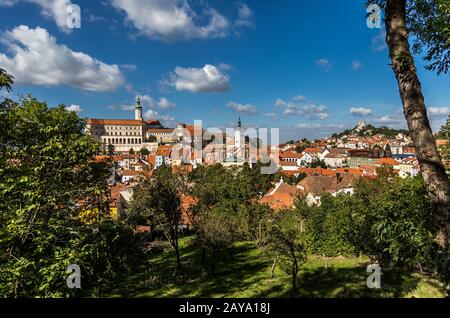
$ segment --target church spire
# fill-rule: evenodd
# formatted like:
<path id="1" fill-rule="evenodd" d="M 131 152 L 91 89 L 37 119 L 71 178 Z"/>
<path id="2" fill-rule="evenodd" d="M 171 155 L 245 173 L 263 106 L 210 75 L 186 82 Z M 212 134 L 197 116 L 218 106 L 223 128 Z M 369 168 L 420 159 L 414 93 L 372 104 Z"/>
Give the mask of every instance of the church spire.
<path id="1" fill-rule="evenodd" d="M 240 116 L 239 114 L 238 123 L 238 128 L 241 128 L 242 127 L 241 122 Z"/>
<path id="2" fill-rule="evenodd" d="M 137 97 L 137 100 L 136 109 L 141 109 L 142 111 L 141 100 L 140 102 L 140 97 Z"/>
<path id="3" fill-rule="evenodd" d="M 137 97 L 137 100 L 135 110 L 135 120 L 138 120 L 143 121 L 142 112 L 142 107 L 140 99 L 140 97 Z"/>

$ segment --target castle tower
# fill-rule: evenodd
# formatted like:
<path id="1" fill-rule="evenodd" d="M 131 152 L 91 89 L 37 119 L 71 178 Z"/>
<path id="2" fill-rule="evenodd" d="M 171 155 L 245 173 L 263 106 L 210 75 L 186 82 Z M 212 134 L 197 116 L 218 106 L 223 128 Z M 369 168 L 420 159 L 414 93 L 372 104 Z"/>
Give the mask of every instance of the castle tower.
<path id="1" fill-rule="evenodd" d="M 142 107 L 141 102 L 139 97 L 138 96 L 136 105 L 135 110 L 135 120 L 143 121 L 142 112 Z"/>
<path id="2" fill-rule="evenodd" d="M 237 127 L 235 131 L 235 146 L 238 150 L 239 149 L 244 146 L 244 133 L 242 127 L 240 116 L 239 115 L 238 123 Z"/>

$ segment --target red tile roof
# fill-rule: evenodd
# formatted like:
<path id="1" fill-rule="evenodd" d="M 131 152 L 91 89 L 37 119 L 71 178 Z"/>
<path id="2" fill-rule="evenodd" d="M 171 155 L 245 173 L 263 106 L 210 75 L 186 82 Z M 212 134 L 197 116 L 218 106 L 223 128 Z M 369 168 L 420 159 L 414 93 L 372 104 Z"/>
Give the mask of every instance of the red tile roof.
<path id="1" fill-rule="evenodd" d="M 294 152 L 286 151 L 284 152 L 280 152 L 279 157 L 281 158 L 279 159 L 288 158 L 301 159 L 303 156 L 303 154 Z"/>
<path id="2" fill-rule="evenodd" d="M 318 153 L 322 152 L 323 149 L 319 148 L 305 148 L 303 152 L 308 153 L 314 153 L 318 154 Z"/>
<path id="3" fill-rule="evenodd" d="M 272 209 L 277 211 L 285 209 L 289 209 L 293 207 L 295 203 L 295 198 L 303 192 L 295 186 L 287 184 L 283 182 L 284 183 L 279 183 L 267 193 L 263 197 L 260 201 L 261 204 L 266 204 Z"/>
<path id="4" fill-rule="evenodd" d="M 383 165 L 392 165 L 392 166 L 400 164 L 399 163 L 399 162 L 392 158 L 379 158 L 381 159 L 377 160 L 376 164 Z"/>

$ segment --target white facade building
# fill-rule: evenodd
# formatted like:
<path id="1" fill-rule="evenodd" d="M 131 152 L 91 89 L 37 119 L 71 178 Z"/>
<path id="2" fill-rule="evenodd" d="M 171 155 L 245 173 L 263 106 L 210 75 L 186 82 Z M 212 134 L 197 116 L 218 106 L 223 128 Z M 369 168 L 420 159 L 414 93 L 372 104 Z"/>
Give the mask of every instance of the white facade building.
<path id="1" fill-rule="evenodd" d="M 147 130 L 153 128 L 164 128 L 158 120 L 144 121 L 142 117 L 142 107 L 139 98 L 137 101 L 134 120 L 122 119 L 93 119 L 91 118 L 87 120 L 86 133 L 90 134 L 94 140 L 101 144 L 103 150 L 107 151 L 110 144 L 114 147 L 114 152 L 128 153 L 132 149 L 136 152 L 140 150 L 144 147 L 153 147 L 153 144 L 147 144 L 145 140 L 145 135 Z"/>

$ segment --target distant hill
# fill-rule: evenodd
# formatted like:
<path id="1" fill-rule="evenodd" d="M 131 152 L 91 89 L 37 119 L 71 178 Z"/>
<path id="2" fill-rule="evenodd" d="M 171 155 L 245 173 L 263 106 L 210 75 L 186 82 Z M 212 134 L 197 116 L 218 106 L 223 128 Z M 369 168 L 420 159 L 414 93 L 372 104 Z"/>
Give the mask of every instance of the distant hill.
<path id="1" fill-rule="evenodd" d="M 382 134 L 388 137 L 394 137 L 400 133 L 408 135 L 409 134 L 408 130 L 402 129 L 393 129 L 386 126 L 376 127 L 361 120 L 353 129 L 348 129 L 339 133 L 336 133 L 331 136 L 334 138 L 340 138 L 347 135 L 355 135 L 363 137 L 370 137 L 378 134 Z"/>

